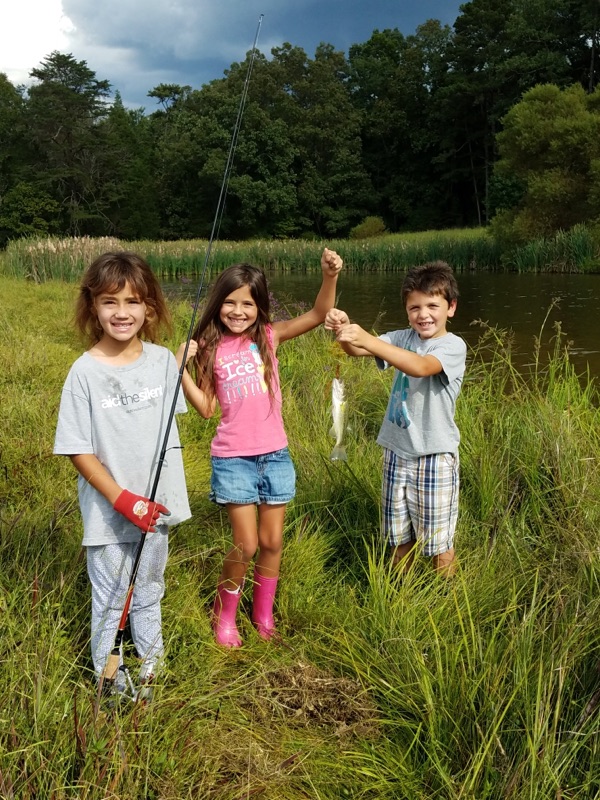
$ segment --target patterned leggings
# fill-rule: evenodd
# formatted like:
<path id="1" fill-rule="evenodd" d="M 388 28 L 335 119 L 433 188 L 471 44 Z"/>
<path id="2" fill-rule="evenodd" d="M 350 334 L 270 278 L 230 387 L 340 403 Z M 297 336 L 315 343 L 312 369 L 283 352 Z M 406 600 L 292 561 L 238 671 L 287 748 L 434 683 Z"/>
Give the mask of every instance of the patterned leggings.
<path id="1" fill-rule="evenodd" d="M 130 542 L 86 547 L 88 576 L 91 584 L 92 600 L 91 647 L 95 672 L 99 676 L 102 672 L 113 647 L 129 584 L 132 566 L 139 542 Z M 168 550 L 168 527 L 163 525 L 158 527 L 156 532 L 147 534 L 141 556 L 130 609 L 129 621 L 133 640 L 137 653 L 143 662 L 140 671 L 140 680 L 154 671 L 155 664 L 163 655 L 163 644 L 161 624 L 161 601 L 164 594 L 164 571 L 166 566 Z"/>

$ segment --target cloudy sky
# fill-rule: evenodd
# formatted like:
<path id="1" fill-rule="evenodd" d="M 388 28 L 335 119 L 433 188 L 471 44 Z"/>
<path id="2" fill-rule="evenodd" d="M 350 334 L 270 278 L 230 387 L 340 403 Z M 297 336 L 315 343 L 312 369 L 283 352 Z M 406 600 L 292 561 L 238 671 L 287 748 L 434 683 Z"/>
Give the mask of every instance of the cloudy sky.
<path id="1" fill-rule="evenodd" d="M 268 57 L 272 48 L 287 42 L 304 48 L 311 58 L 319 42 L 326 42 L 346 52 L 351 44 L 367 41 L 374 29 L 397 28 L 405 34 L 412 34 L 418 25 L 432 17 L 452 26 L 459 12 L 460 0 L 0 0 L 0 68 L 15 85 L 29 82 L 29 72 L 54 50 L 72 54 L 78 60 L 85 60 L 98 79 L 110 81 L 113 90 L 119 90 L 126 105 L 153 111 L 156 101 L 146 96 L 148 91 L 160 83 L 188 84 L 194 88 L 222 75 L 232 62 L 242 60 L 252 45 L 260 16 L 264 14 L 257 48 Z"/>

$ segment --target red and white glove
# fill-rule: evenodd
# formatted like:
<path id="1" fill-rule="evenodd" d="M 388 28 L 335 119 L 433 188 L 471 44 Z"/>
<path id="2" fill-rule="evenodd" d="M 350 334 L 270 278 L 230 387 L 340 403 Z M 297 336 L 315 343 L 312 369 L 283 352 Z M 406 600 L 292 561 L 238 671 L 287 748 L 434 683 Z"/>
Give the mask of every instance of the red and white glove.
<path id="1" fill-rule="evenodd" d="M 156 532 L 155 526 L 160 514 L 170 516 L 169 510 L 164 506 L 140 495 L 134 494 L 127 490 L 123 490 L 115 502 L 113 508 L 140 529 L 145 532 Z"/>

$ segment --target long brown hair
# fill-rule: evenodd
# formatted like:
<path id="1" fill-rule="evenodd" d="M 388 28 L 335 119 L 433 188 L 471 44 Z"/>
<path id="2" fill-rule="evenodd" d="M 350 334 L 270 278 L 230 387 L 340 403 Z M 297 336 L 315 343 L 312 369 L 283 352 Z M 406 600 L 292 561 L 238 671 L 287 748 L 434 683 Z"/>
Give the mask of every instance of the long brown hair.
<path id="1" fill-rule="evenodd" d="M 227 330 L 220 318 L 221 307 L 228 296 L 238 289 L 247 286 L 257 307 L 257 320 L 243 333 L 246 337 L 257 344 L 264 367 L 264 379 L 271 397 L 273 396 L 272 381 L 274 372 L 273 351 L 268 339 L 266 327 L 270 322 L 270 299 L 265 273 L 260 269 L 247 263 L 241 263 L 230 266 L 219 275 L 210 292 L 201 317 L 193 333 L 193 338 L 198 342 L 199 348 L 195 361 L 197 385 L 211 397 L 215 397 L 214 363 L 217 346 Z"/>
<path id="2" fill-rule="evenodd" d="M 142 337 L 152 342 L 157 341 L 160 327 L 164 326 L 167 330 L 171 330 L 171 318 L 158 280 L 145 260 L 133 252 L 121 251 L 102 254 L 87 268 L 82 278 L 75 311 L 75 326 L 93 345 L 102 339 L 103 330 L 98 321 L 94 305 L 96 297 L 106 292 L 118 292 L 128 283 L 133 291 L 146 306 L 146 317 L 140 333 Z"/>

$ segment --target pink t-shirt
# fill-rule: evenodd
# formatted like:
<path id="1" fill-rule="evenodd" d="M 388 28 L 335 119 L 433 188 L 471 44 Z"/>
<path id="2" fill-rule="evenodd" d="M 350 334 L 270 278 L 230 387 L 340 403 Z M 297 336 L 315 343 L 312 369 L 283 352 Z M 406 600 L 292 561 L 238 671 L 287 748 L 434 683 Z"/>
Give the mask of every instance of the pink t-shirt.
<path id="1" fill-rule="evenodd" d="M 269 393 L 264 378 L 264 367 L 257 344 L 244 336 L 223 336 L 217 348 L 214 369 L 217 399 L 221 408 L 221 419 L 211 445 L 211 455 L 225 457 L 261 455 L 287 447 L 287 438 L 284 430 L 281 412 L 282 400 L 278 375 L 278 361 L 272 349 L 273 369 L 273 397 Z M 267 325 L 267 334 L 271 347 L 273 340 L 272 327 Z"/>

